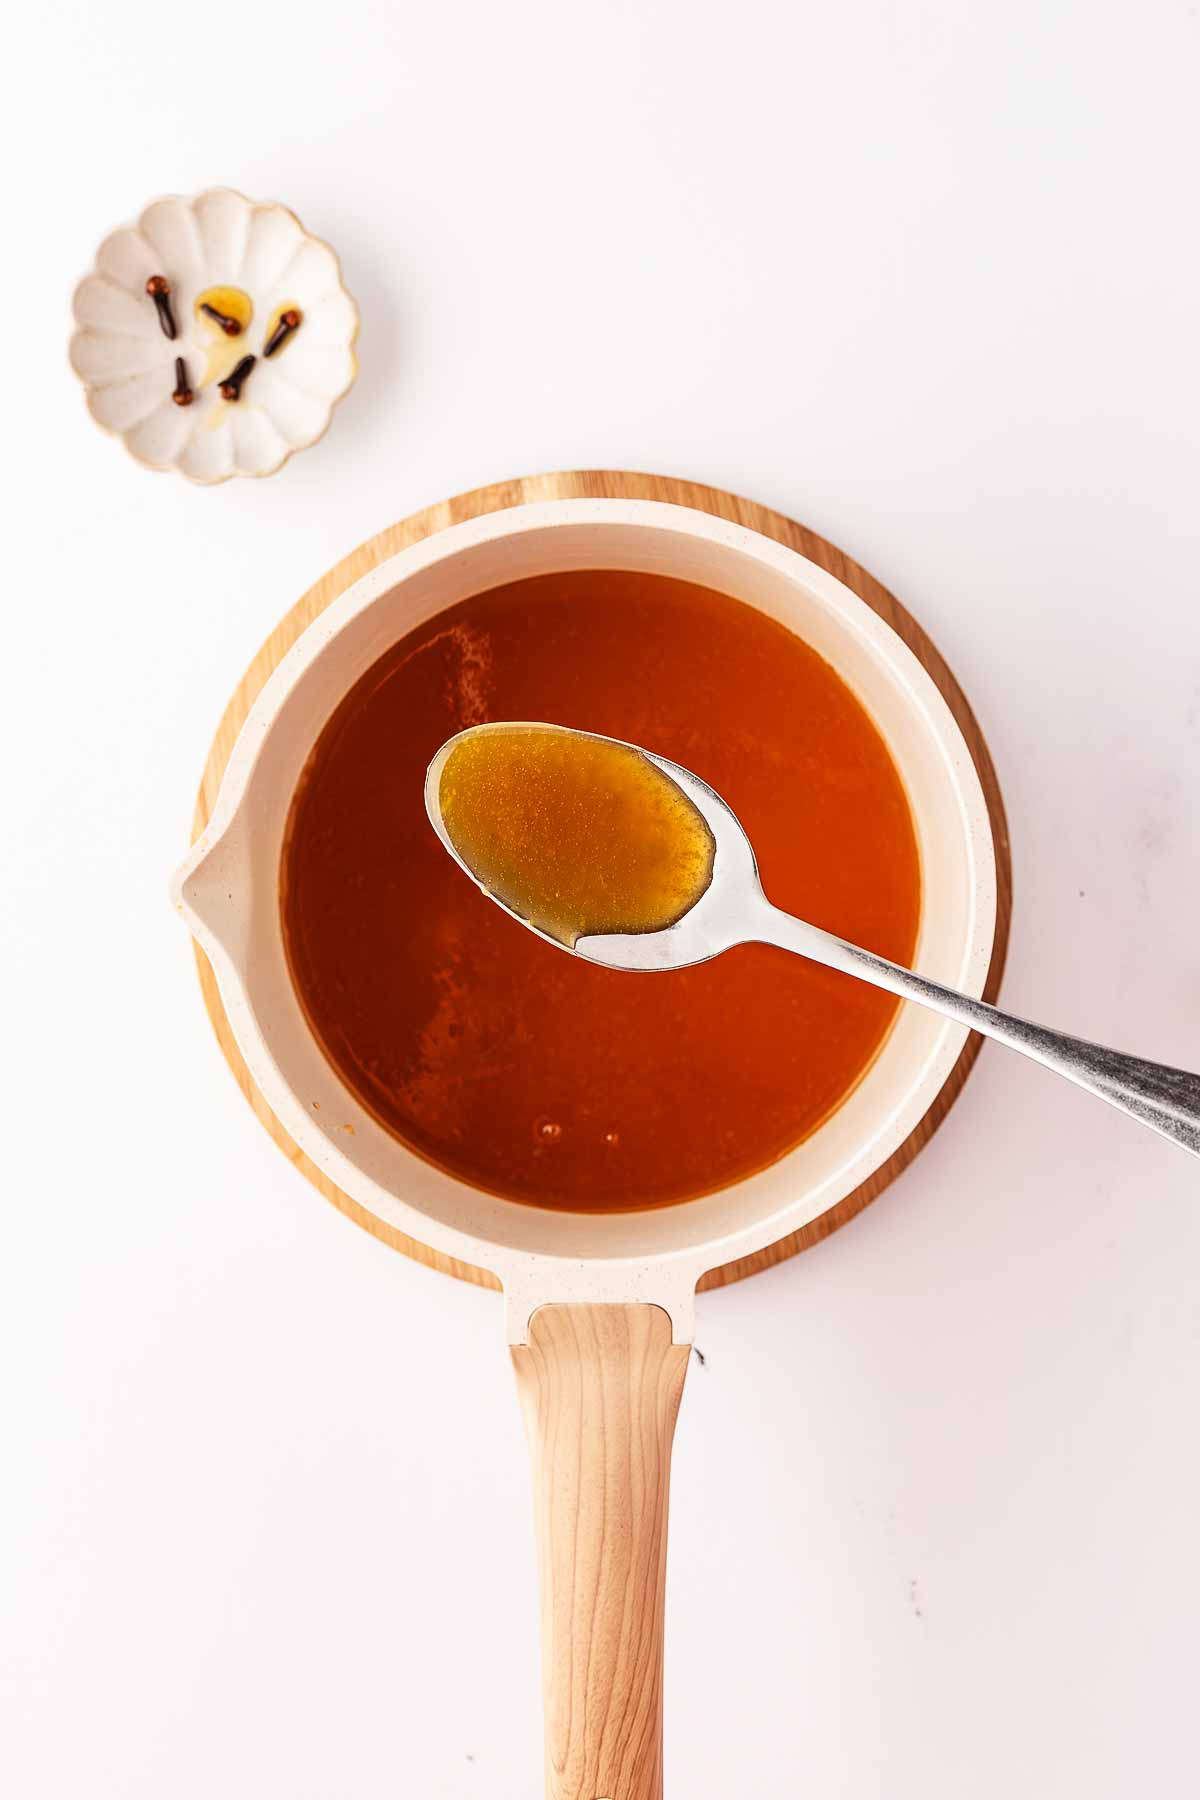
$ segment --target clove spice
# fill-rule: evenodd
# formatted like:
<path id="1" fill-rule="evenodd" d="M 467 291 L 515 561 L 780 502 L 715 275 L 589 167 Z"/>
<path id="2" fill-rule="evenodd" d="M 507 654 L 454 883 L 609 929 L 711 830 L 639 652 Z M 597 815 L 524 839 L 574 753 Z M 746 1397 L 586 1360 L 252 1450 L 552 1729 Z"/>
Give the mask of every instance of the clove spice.
<path id="1" fill-rule="evenodd" d="M 171 397 L 175 404 L 181 407 L 191 405 L 194 399 L 194 393 L 189 383 L 185 361 L 182 357 L 175 357 L 175 369 L 176 385 Z"/>
<path id="2" fill-rule="evenodd" d="M 287 309 L 280 314 L 277 324 L 264 346 L 263 353 L 264 357 L 269 358 L 286 342 L 287 338 L 299 328 L 303 317 L 298 309 Z"/>
<path id="3" fill-rule="evenodd" d="M 147 279 L 146 292 L 154 302 L 162 331 L 168 339 L 174 340 L 178 334 L 170 302 L 170 287 L 165 277 L 156 273 Z"/>
<path id="4" fill-rule="evenodd" d="M 221 311 L 208 302 L 200 302 L 199 311 L 213 319 L 227 336 L 232 337 L 240 336 L 242 330 L 242 325 L 237 319 Z"/>
<path id="5" fill-rule="evenodd" d="M 240 398 L 242 386 L 255 365 L 257 358 L 253 355 L 246 355 L 237 364 L 228 376 L 220 384 L 220 394 L 226 401 L 237 402 Z"/>

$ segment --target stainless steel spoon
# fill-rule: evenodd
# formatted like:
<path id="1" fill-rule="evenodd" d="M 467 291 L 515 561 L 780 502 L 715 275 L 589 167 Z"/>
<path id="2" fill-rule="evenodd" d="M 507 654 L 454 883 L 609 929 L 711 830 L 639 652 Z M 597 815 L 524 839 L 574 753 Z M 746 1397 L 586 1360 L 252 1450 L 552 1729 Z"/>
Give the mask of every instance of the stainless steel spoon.
<path id="1" fill-rule="evenodd" d="M 685 768 L 636 746 L 640 753 L 676 783 L 707 821 L 717 845 L 711 881 L 701 898 L 674 924 L 660 931 L 581 937 L 571 947 L 535 927 L 480 883 L 488 897 L 545 940 L 590 962 L 622 971 L 663 971 L 703 962 L 743 942 L 760 942 L 777 946 L 921 1004 L 1029 1056 L 1200 1156 L 1200 1075 L 1150 1062 L 1020 1019 L 921 976 L 774 907 L 763 893 L 753 849 L 734 812 L 706 783 Z M 473 880 L 477 878 L 452 844 L 442 819 L 438 797 L 442 767 L 463 733 L 444 744 L 430 764 L 424 789 L 429 819 L 446 849 Z"/>

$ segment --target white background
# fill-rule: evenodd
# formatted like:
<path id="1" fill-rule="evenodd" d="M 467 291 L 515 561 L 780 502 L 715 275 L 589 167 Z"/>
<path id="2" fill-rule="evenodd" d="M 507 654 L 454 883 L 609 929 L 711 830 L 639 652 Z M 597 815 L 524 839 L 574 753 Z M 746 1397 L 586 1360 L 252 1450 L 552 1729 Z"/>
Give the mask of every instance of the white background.
<path id="1" fill-rule="evenodd" d="M 265 6 L 76 3 L 24 10 L 6 79 L 8 298 L 4 565 L 4 1182 L 1 1779 L 19 1800 L 531 1800 L 541 1789 L 533 1557 L 524 1454 L 496 1298 L 408 1265 L 323 1205 L 257 1126 L 217 1053 L 165 882 L 186 844 L 194 789 L 220 708 L 269 627 L 325 567 L 390 520 L 470 485 L 558 466 L 631 466 L 727 485 L 798 516 L 864 560 L 928 625 L 973 699 L 996 756 L 1012 820 L 1017 902 L 1006 995 L 1012 1007 L 1164 1060 L 1200 1066 L 1200 403 L 1196 205 L 1200 15 L 1189 0 L 935 0 L 698 4 L 696 0 Z M 813 1254 L 703 1301 L 675 1460 L 667 1686 L 668 1799 L 1105 1800 L 1185 1794 L 1193 1781 L 1200 1596 L 1200 1181 L 1186 1155 L 1015 1058 L 989 1048 L 947 1126 L 885 1200 Z M 156 194 L 225 182 L 287 203 L 338 248 L 363 313 L 360 380 L 326 440 L 271 480 L 206 491 L 139 469 L 93 427 L 65 361 L 69 292 L 102 236 Z"/>

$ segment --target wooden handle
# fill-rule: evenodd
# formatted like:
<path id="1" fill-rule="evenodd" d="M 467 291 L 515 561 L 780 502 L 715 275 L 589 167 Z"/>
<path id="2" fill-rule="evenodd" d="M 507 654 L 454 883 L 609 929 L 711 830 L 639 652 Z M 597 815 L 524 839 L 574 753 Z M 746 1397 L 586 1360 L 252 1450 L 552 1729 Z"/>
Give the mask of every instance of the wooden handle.
<path id="1" fill-rule="evenodd" d="M 527 1344 L 512 1351 L 532 1457 L 540 1577 L 547 1800 L 660 1800 L 662 1796 L 662 1690 L 666 1546 L 671 1446 L 690 1350 L 673 1344 L 670 1318 L 657 1306 L 635 1305 L 548 1305 L 533 1315 Z"/>

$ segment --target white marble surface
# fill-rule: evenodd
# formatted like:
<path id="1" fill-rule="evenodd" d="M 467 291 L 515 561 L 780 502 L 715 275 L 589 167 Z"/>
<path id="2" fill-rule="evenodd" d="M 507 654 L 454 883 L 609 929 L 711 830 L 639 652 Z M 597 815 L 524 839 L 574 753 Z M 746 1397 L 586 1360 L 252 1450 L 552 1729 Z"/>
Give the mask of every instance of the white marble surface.
<path id="1" fill-rule="evenodd" d="M 215 1051 L 164 883 L 186 839 L 193 787 L 223 700 L 272 623 L 327 564 L 394 517 L 474 483 L 558 465 L 636 465 L 732 486 L 800 516 L 872 566 L 930 626 L 976 703 L 1006 785 L 1018 898 L 1006 998 L 1015 1007 L 1162 1059 L 1200 1065 L 1200 588 L 1196 7 L 1094 0 L 801 4 L 537 3 L 224 9 L 218 26 L 150 0 L 72 1 L 22 19 L 26 49 L 6 101 L 9 233 L 37 249 L 8 351 L 4 946 L 6 1223 L 0 1318 L 6 1472 L 0 1484 L 0 1682 L 6 1789 L 22 1799 L 531 1800 L 540 1786 L 532 1548 L 523 1451 L 495 1300 L 390 1255 L 320 1202 L 256 1126 Z M 1192 1776 L 1200 1577 L 1200 1178 L 1187 1157 L 1014 1058 L 989 1050 L 947 1127 L 885 1201 L 812 1255 L 704 1301 L 676 1454 L 668 1678 L 668 1799 L 1111 1800 L 1184 1793 Z M 139 469 L 92 427 L 65 361 L 68 294 L 102 234 L 157 192 L 225 182 L 287 202 L 338 247 L 363 312 L 362 376 L 325 441 L 271 480 L 204 492 Z"/>

